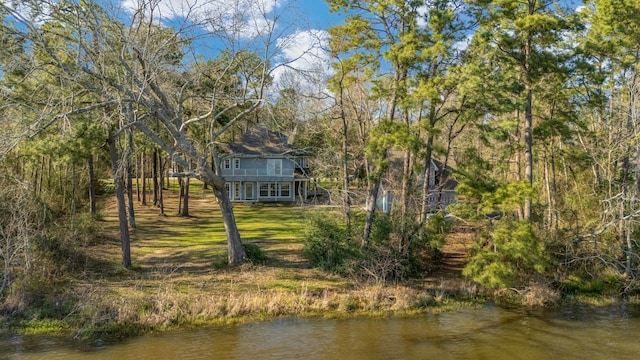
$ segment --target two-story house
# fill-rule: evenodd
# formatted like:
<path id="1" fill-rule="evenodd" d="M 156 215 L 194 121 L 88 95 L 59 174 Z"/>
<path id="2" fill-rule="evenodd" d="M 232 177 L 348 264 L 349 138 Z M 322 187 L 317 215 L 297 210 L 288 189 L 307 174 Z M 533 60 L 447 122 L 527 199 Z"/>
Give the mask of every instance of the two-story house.
<path id="1" fill-rule="evenodd" d="M 244 133 L 237 141 L 220 145 L 220 174 L 226 181 L 225 186 L 231 201 L 266 202 L 292 202 L 297 200 L 304 201 L 309 191 L 309 170 L 307 160 L 303 153 L 289 145 L 287 137 L 280 133 L 270 131 L 264 127 L 259 125 L 253 127 Z"/>
<path id="2" fill-rule="evenodd" d="M 457 203 L 458 199 L 455 190 L 458 183 L 455 179 L 451 177 L 450 169 L 446 169 L 443 163 L 433 158 L 430 163 L 430 168 L 428 182 L 428 198 L 427 203 L 429 212 L 435 212 L 446 209 L 448 205 Z M 376 205 L 378 209 L 386 213 L 390 213 L 394 200 L 394 192 L 389 189 L 397 188 L 398 184 L 397 180 L 395 182 L 395 187 L 393 179 L 398 179 L 403 175 L 400 172 L 402 168 L 401 159 L 398 155 L 392 158 L 392 164 L 386 178 L 381 185 L 378 196 Z M 416 183 L 416 191 L 420 194 L 427 173 L 424 169 L 418 176 Z"/>

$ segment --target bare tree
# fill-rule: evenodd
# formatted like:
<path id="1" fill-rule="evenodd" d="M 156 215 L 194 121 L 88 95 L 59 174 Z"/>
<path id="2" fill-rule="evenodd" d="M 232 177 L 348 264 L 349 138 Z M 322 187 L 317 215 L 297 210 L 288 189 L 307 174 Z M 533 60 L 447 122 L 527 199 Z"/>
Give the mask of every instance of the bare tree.
<path id="1" fill-rule="evenodd" d="M 16 275 L 16 271 L 28 271 L 32 268 L 31 241 L 38 233 L 42 231 L 44 222 L 43 213 L 31 194 L 28 184 L 19 182 L 14 179 L 0 178 L 0 297 Z"/>
<path id="2" fill-rule="evenodd" d="M 87 110 L 101 108 L 118 115 L 119 126 L 106 124 L 116 138 L 125 129 L 135 128 L 146 135 L 185 170 L 178 176 L 192 176 L 211 186 L 222 212 L 229 248 L 229 264 L 241 264 L 245 256 L 232 207 L 224 186 L 225 180 L 207 162 L 215 152 L 215 145 L 226 131 L 262 106 L 273 68 L 272 59 L 277 50 L 278 41 L 289 28 L 275 27 L 281 15 L 271 2 L 259 0 L 234 1 L 235 6 L 223 6 L 222 1 L 212 8 L 192 5 L 177 9 L 155 1 L 138 1 L 135 9 L 108 8 L 89 2 L 69 3 L 34 1 L 25 2 L 20 9 L 30 9 L 30 18 L 4 2 L 0 6 L 22 25 L 14 29 L 30 42 L 33 51 L 44 55 L 48 61 L 47 67 L 62 81 L 70 84 L 92 104 L 84 106 Z M 225 47 L 218 54 L 219 71 L 206 94 L 198 94 L 199 106 L 190 108 L 189 99 L 194 98 L 202 75 L 196 59 L 187 61 L 185 54 L 200 56 L 192 45 L 198 41 Z M 48 107 L 44 122 L 66 119 L 79 109 L 77 105 Z M 205 142 L 193 136 L 189 129 L 203 123 L 208 129 L 208 136 Z M 178 13 L 184 21 L 178 26 L 166 27 L 161 24 L 171 12 Z M 233 79 L 233 86 L 229 88 L 229 79 Z M 127 17 L 127 25 L 120 21 Z"/>

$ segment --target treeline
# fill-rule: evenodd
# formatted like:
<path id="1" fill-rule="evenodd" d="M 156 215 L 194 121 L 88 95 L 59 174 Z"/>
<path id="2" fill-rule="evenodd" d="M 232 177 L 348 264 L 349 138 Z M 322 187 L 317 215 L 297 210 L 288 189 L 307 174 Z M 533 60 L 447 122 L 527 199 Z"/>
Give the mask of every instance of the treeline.
<path id="1" fill-rule="evenodd" d="M 432 176 L 431 162 L 435 158 L 456 178 L 459 203 L 446 208 L 447 215 L 475 232 L 477 238 L 464 274 L 488 288 L 524 288 L 541 285 L 555 290 L 570 291 L 612 290 L 626 294 L 635 289 L 638 274 L 637 190 L 639 185 L 637 126 L 638 115 L 639 5 L 632 1 L 587 1 L 576 7 L 550 1 L 328 1 L 333 11 L 344 14 L 345 22 L 330 29 L 328 43 L 333 69 L 327 84 L 333 103 L 328 113 L 305 121 L 300 143 L 318 149 L 315 167 L 323 177 L 338 179 L 347 238 L 361 250 L 379 246 L 382 228 L 386 245 L 406 269 L 419 252 L 439 245 L 437 241 L 425 242 L 422 237 L 437 239 L 439 232 L 426 229 L 434 200 L 425 180 Z M 382 188 L 394 192 L 394 205 L 389 215 L 380 214 L 375 205 Z M 355 230 L 351 220 L 361 214 L 354 204 L 363 205 L 363 218 Z M 316 235 L 309 238 L 309 249 L 318 249 Z M 438 178 L 435 190 L 444 188 L 445 177 Z M 326 266 L 328 257 L 316 256 L 319 265 Z M 334 226 L 331 222 L 316 225 L 319 230 Z M 345 244 L 336 243 L 337 250 L 350 248 Z M 324 255 L 341 253 L 324 248 Z"/>
<path id="2" fill-rule="evenodd" d="M 163 10 L 157 2 L 138 2 L 139 9 L 122 9 L 110 3 L 25 1 L 18 9 L 2 3 L 1 102 L 3 197 L 16 194 L 37 204 L 15 224 L 12 208 L 3 203 L 2 242 L 3 287 L 12 280 L 11 271 L 28 263 L 31 244 L 18 241 L 17 228 L 37 229 L 52 218 L 76 219 L 79 213 L 96 215 L 95 192 L 114 191 L 117 199 L 124 267 L 131 267 L 128 230 L 134 225 L 135 184 L 152 187 L 152 199 L 140 197 L 162 209 L 162 184 L 170 166 L 186 190 L 190 177 L 201 180 L 213 191 L 222 211 L 229 244 L 229 264 L 241 264 L 246 258 L 218 165 L 217 143 L 228 140 L 257 122 L 288 134 L 294 145 L 314 151 L 314 177 L 333 180 L 331 201 L 341 204 L 342 221 L 313 220 L 323 236 L 310 238 L 321 267 L 334 262 L 325 256 L 333 240 L 341 248 L 372 254 L 364 260 L 384 259 L 388 267 L 362 263 L 361 268 L 376 268 L 376 279 L 400 278 L 429 269 L 448 226 L 442 214 L 433 217 L 433 190 L 426 179 L 437 178 L 436 187 L 443 188 L 448 178 L 431 172 L 434 159 L 457 181 L 458 204 L 447 207 L 448 217 L 473 229 L 477 238 L 465 275 L 491 288 L 518 288 L 542 283 L 555 288 L 578 289 L 608 282 L 626 292 L 634 290 L 638 274 L 638 186 L 640 179 L 640 149 L 638 145 L 638 68 L 640 53 L 640 6 L 635 0 L 588 0 L 575 9 L 550 0 L 328 1 L 332 11 L 342 14 L 344 21 L 325 32 L 317 31 L 307 53 L 325 56 L 332 69 L 280 71 L 290 65 L 280 61 L 286 38 L 284 9 L 252 5 L 252 21 L 220 11 L 201 13 L 196 7 L 186 9 L 179 25 L 163 26 Z M 375 205 L 384 189 L 395 195 L 390 213 L 382 214 Z M 222 49 L 202 57 L 202 44 Z M 187 196 L 180 211 L 188 215 Z M 95 179 L 113 179 L 109 187 Z M 246 4 L 263 4 L 260 0 L 246 0 Z M 133 183 L 135 177 L 154 180 Z"/>

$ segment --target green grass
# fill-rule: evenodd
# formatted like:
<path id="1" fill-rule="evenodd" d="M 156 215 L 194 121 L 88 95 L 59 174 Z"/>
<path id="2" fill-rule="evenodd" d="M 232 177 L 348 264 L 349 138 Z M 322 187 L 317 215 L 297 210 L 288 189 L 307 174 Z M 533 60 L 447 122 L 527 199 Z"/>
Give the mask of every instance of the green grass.
<path id="1" fill-rule="evenodd" d="M 145 241 L 143 251 L 154 249 L 171 249 L 183 251 L 187 248 L 197 252 L 204 251 L 210 253 L 200 255 L 212 255 L 217 253 L 215 245 L 226 245 L 226 235 L 220 211 L 216 209 L 205 213 L 201 211 L 191 217 L 181 218 L 172 213 L 166 217 L 160 217 L 156 215 L 149 216 L 139 211 L 137 220 L 139 225 L 135 232 L 135 238 Z M 255 206 L 242 204 L 234 206 L 234 212 L 239 232 L 244 242 L 253 242 L 260 243 L 277 241 L 281 244 L 298 243 L 302 241 L 304 221 L 304 209 L 295 207 L 278 205 L 266 206 Z"/>

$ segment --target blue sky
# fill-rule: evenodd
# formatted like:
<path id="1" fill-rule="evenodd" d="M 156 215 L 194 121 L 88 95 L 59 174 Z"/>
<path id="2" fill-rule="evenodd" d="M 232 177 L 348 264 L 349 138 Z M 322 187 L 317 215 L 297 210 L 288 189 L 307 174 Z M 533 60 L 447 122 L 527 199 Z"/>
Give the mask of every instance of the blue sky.
<path id="1" fill-rule="evenodd" d="M 298 7 L 302 8 L 305 14 L 309 19 L 310 25 L 312 28 L 323 29 L 327 29 L 328 27 L 339 23 L 342 17 L 340 15 L 330 13 L 328 4 L 322 0 L 299 0 Z"/>

